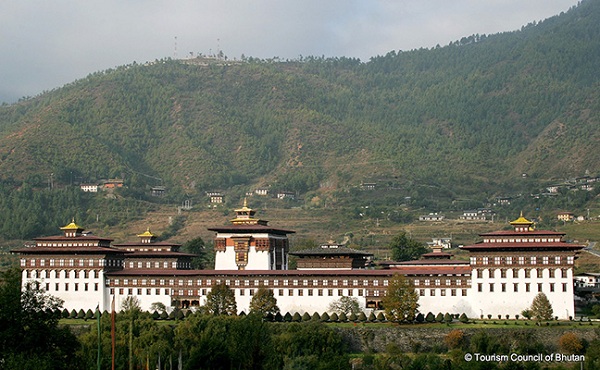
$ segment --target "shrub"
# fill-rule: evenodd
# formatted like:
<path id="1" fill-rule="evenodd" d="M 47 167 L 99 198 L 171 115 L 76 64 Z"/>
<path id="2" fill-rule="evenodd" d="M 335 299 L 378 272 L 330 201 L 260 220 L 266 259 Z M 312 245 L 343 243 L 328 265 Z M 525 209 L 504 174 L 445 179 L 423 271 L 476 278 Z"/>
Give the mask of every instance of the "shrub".
<path id="1" fill-rule="evenodd" d="M 358 320 L 362 322 L 363 322 L 367 321 L 367 317 L 365 313 L 364 312 L 360 312 L 360 314 L 358 316 Z"/>
<path id="2" fill-rule="evenodd" d="M 80 309 L 77 314 L 76 317 L 78 319 L 84 319 L 85 317 L 85 311 L 82 309 Z"/>
<path id="3" fill-rule="evenodd" d="M 85 314 L 84 319 L 86 320 L 94 318 L 94 314 L 91 309 L 88 309 Z"/>
<path id="4" fill-rule="evenodd" d="M 459 317 L 459 321 L 462 323 L 468 323 L 469 320 L 465 313 L 462 313 Z"/>
<path id="5" fill-rule="evenodd" d="M 65 308 L 64 308 L 61 313 L 62 318 L 69 318 L 69 311 Z"/>
<path id="6" fill-rule="evenodd" d="M 465 338 L 464 332 L 461 330 L 452 330 L 445 336 L 444 341 L 446 345 L 449 349 L 452 349 L 459 348 L 464 344 Z"/>
<path id="7" fill-rule="evenodd" d="M 302 315 L 302 321 L 310 321 L 311 319 L 311 315 L 306 312 Z"/>
<path id="8" fill-rule="evenodd" d="M 432 314 L 434 313 L 428 312 L 425 318 L 425 321 L 429 323 L 431 323 L 435 322 L 435 316 Z"/>
<path id="9" fill-rule="evenodd" d="M 160 319 L 163 320 L 168 320 L 169 318 L 168 312 L 164 311 L 160 313 Z"/>
<path id="10" fill-rule="evenodd" d="M 324 312 L 321 316 L 321 320 L 322 322 L 326 322 L 330 320 L 330 317 L 328 313 L 326 312 Z"/>
<path id="11" fill-rule="evenodd" d="M 294 322 L 298 322 L 302 321 L 302 317 L 297 311 L 292 317 L 292 321 Z"/>
<path id="12" fill-rule="evenodd" d="M 339 315 L 339 320 L 340 322 L 344 322 L 348 321 L 348 319 L 345 313 L 343 312 L 342 311 Z"/>
<path id="13" fill-rule="evenodd" d="M 337 314 L 335 312 L 330 315 L 330 321 L 333 322 L 338 322 L 339 318 Z"/>
<path id="14" fill-rule="evenodd" d="M 377 321 L 381 322 L 385 322 L 386 321 L 385 314 L 384 316 L 383 312 L 380 312 L 377 316 L 377 318 L 376 316 Z"/>
<path id="15" fill-rule="evenodd" d="M 416 321 L 419 323 L 423 323 L 425 321 L 425 317 L 422 313 L 418 313 L 416 317 Z"/>
<path id="16" fill-rule="evenodd" d="M 281 322 L 283 321 L 283 317 L 280 312 L 277 312 L 274 316 L 274 321 L 277 322 Z"/>
<path id="17" fill-rule="evenodd" d="M 368 318 L 368 321 L 373 322 L 375 322 L 377 320 L 375 314 L 372 312 L 371 312 Z"/>
<path id="18" fill-rule="evenodd" d="M 440 311 L 440 314 L 439 312 L 435 318 L 435 321 L 439 323 L 443 322 L 444 320 L 444 316 Z"/>
<path id="19" fill-rule="evenodd" d="M 311 320 L 315 321 L 319 321 L 321 320 L 321 316 L 316 312 L 314 312 L 311 318 Z"/>
<path id="20" fill-rule="evenodd" d="M 157 310 L 154 310 L 151 316 L 153 320 L 158 320 L 160 317 L 160 315 Z"/>
<path id="21" fill-rule="evenodd" d="M 292 320 L 292 315 L 288 312 L 287 311 L 283 318 L 283 321 L 286 322 L 291 322 Z"/>
<path id="22" fill-rule="evenodd" d="M 447 312 L 444 316 L 444 322 L 448 324 L 452 322 L 453 321 L 452 316 L 448 313 Z"/>
<path id="23" fill-rule="evenodd" d="M 355 313 L 351 313 L 348 317 L 349 321 L 356 322 L 358 318 L 356 314 Z"/>

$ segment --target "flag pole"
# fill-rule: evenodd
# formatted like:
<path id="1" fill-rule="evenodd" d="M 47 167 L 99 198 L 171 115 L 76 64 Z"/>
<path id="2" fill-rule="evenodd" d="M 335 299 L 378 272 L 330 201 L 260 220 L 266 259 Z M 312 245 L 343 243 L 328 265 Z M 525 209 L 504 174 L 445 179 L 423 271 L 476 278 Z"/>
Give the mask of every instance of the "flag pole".
<path id="1" fill-rule="evenodd" d="M 98 341 L 97 360 L 97 370 L 101 370 L 101 331 L 100 316 L 99 303 L 96 309 L 97 326 L 98 336 Z"/>
<path id="2" fill-rule="evenodd" d="M 115 368 L 115 298 L 113 295 L 111 306 L 111 337 L 112 357 L 112 365 L 111 369 L 114 370 Z"/>

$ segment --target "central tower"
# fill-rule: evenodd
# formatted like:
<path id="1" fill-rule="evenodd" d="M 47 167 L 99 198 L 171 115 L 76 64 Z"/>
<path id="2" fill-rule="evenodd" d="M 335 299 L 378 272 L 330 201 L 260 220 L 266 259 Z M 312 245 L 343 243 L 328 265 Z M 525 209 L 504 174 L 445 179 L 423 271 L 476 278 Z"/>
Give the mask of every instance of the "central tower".
<path id="1" fill-rule="evenodd" d="M 236 217 L 230 221 L 232 225 L 220 227 L 209 228 L 209 230 L 217 232 L 214 240 L 215 252 L 215 270 L 286 270 L 288 266 L 288 255 L 289 247 L 288 234 L 295 233 L 293 231 L 275 228 L 268 226 L 268 221 L 255 218 L 255 211 L 248 207 L 246 198 L 243 207 L 235 210 Z"/>

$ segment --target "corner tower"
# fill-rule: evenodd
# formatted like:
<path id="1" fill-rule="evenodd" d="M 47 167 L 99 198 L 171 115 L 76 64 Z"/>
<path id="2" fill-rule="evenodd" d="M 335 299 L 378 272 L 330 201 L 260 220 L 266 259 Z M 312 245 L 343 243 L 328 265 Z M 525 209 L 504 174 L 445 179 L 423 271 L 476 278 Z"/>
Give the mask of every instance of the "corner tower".
<path id="1" fill-rule="evenodd" d="M 295 233 L 293 231 L 275 228 L 268 226 L 268 221 L 255 218 L 255 211 L 248 206 L 245 198 L 243 207 L 235 210 L 236 217 L 230 221 L 231 225 L 220 227 L 214 227 L 208 229 L 217 233 L 214 240 L 215 250 L 215 270 L 286 270 L 288 266 L 288 255 L 289 247 L 288 234 Z"/>

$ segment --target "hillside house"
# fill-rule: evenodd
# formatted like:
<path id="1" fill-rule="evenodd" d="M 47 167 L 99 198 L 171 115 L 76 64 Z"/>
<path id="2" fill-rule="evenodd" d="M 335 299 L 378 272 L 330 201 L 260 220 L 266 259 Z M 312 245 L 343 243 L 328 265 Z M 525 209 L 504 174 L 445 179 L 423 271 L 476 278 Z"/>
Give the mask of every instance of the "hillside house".
<path id="1" fill-rule="evenodd" d="M 98 184 L 80 184 L 80 189 L 85 192 L 90 192 L 94 193 L 98 192 L 99 187 Z"/>
<path id="2" fill-rule="evenodd" d="M 444 215 L 436 213 L 430 213 L 428 214 L 419 216 L 419 221 L 426 221 L 430 222 L 439 221 L 443 221 L 445 217 Z"/>

